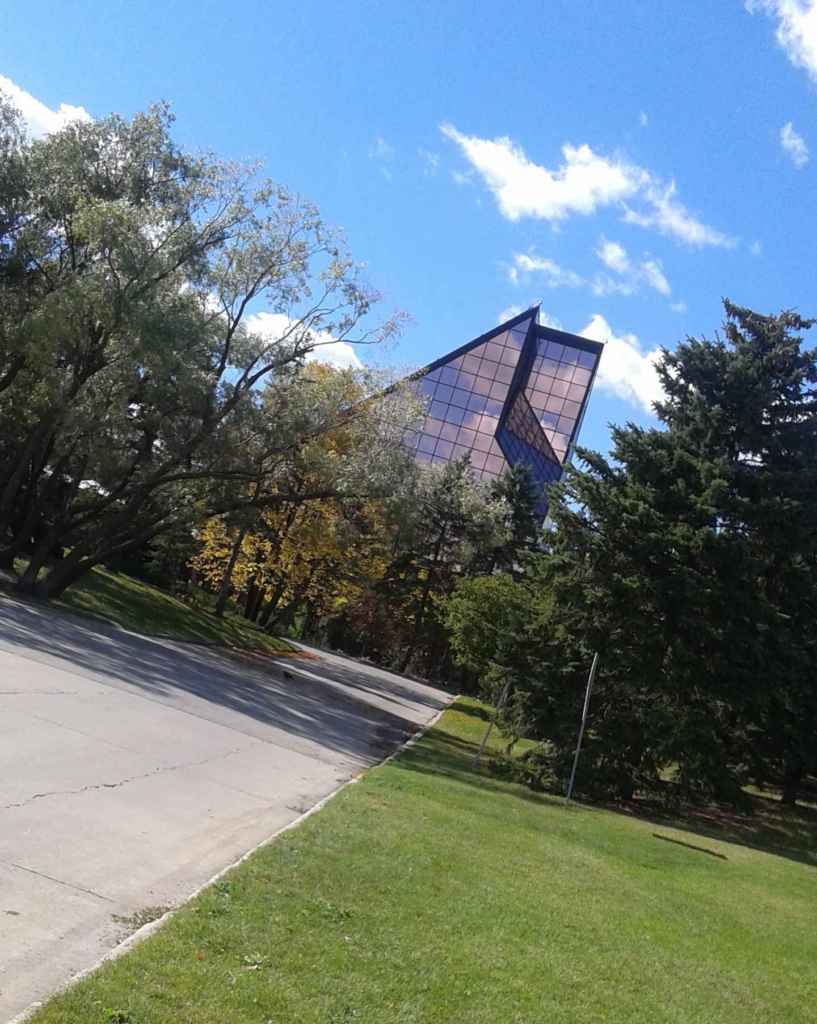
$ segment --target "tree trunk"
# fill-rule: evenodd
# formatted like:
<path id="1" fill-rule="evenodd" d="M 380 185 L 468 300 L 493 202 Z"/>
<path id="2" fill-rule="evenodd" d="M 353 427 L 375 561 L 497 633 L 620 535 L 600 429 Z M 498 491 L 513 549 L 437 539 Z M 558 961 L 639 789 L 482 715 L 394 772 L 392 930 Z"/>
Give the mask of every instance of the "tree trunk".
<path id="1" fill-rule="evenodd" d="M 804 772 L 802 762 L 797 759 L 788 759 L 785 766 L 784 773 L 782 791 L 782 803 L 787 806 L 795 806 L 802 783 Z"/>
<path id="2" fill-rule="evenodd" d="M 256 624 L 262 629 L 266 627 L 275 606 L 275 602 L 272 598 L 263 603 L 256 620 Z"/>
<path id="3" fill-rule="evenodd" d="M 416 651 L 425 619 L 426 610 L 431 587 L 431 579 L 429 575 L 425 586 L 412 633 L 412 638 L 406 650 L 398 668 L 398 672 L 402 674 L 406 672 Z"/>
<path id="4" fill-rule="evenodd" d="M 219 618 L 223 617 L 226 607 L 227 600 L 232 589 L 232 576 L 246 532 L 246 528 L 240 529 L 230 554 L 229 560 L 222 578 L 214 611 L 215 616 Z"/>
<path id="5" fill-rule="evenodd" d="M 51 530 L 47 536 L 41 540 L 25 574 L 17 583 L 18 590 L 46 601 L 61 597 L 65 590 L 91 571 L 95 566 L 115 556 L 132 552 L 163 531 L 161 521 L 157 520 L 139 533 L 124 540 L 112 533 L 105 537 L 95 538 L 96 542 L 87 541 L 75 545 L 68 556 L 58 561 L 47 576 L 41 581 L 37 582 L 36 576 L 47 560 L 49 554 L 66 534 L 59 524 Z"/>
<path id="6" fill-rule="evenodd" d="M 262 628 L 266 628 L 270 622 L 271 618 L 277 609 L 286 586 L 285 582 L 281 581 L 276 587 L 263 609 L 258 619 L 258 623 Z"/>
<path id="7" fill-rule="evenodd" d="M 247 588 L 243 595 L 242 612 L 243 617 L 249 618 L 249 612 L 257 590 L 256 584 L 254 579 L 252 579 L 247 583 Z"/>
<path id="8" fill-rule="evenodd" d="M 313 636 L 318 618 L 315 611 L 314 603 L 310 602 L 307 606 L 303 622 L 302 621 L 300 632 L 300 638 L 308 641 Z"/>
<path id="9" fill-rule="evenodd" d="M 252 581 L 248 589 L 244 610 L 244 617 L 250 621 L 254 622 L 258 615 L 264 596 L 264 591 L 256 577 Z"/>
<path id="10" fill-rule="evenodd" d="M 441 527 L 440 532 L 437 538 L 429 567 L 420 605 L 416 618 L 411 640 L 398 669 L 399 673 L 403 673 L 408 669 L 417 646 L 424 623 L 426 611 L 432 585 L 433 570 L 436 570 L 440 557 L 447 530 L 448 523 L 444 522 Z"/>
<path id="11" fill-rule="evenodd" d="M 59 528 L 52 528 L 42 537 L 31 555 L 27 568 L 17 582 L 16 589 L 23 594 L 34 596 L 38 596 L 38 577 L 41 570 L 45 565 L 59 535 Z"/>
<path id="12" fill-rule="evenodd" d="M 50 546 L 43 540 L 36 550 L 24 574 L 18 581 L 16 589 L 22 593 L 47 601 L 59 597 L 70 585 L 88 572 L 93 566 L 93 560 L 89 563 L 85 553 L 75 550 L 67 557 L 56 563 L 44 579 L 38 580 L 39 571 L 44 565 Z"/>
<path id="13" fill-rule="evenodd" d="M 8 476 L 4 482 L 2 492 L 0 496 L 0 529 L 5 529 L 10 523 L 18 498 L 19 492 L 22 487 L 27 467 L 33 462 L 38 460 L 38 455 L 47 448 L 53 434 L 53 426 L 49 424 L 41 424 L 32 431 L 26 443 L 18 455 Z"/>

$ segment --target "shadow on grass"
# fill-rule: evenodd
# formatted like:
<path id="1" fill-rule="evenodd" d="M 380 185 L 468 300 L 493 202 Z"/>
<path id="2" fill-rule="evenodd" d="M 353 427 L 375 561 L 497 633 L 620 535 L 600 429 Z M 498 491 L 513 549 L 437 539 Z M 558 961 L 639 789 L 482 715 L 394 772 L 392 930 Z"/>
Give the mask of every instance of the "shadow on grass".
<path id="1" fill-rule="evenodd" d="M 487 723 L 490 718 L 488 709 L 481 705 L 474 703 L 457 702 L 456 709 L 458 713 L 483 721 Z"/>
<path id="2" fill-rule="evenodd" d="M 786 807 L 771 797 L 751 796 L 752 812 L 746 813 L 713 805 L 701 808 L 690 807 L 675 815 L 653 806 L 635 803 L 630 808 L 618 808 L 619 812 L 657 826 L 668 827 L 699 837 L 730 843 L 798 862 L 813 868 L 817 867 L 817 811 L 808 807 Z"/>
<path id="3" fill-rule="evenodd" d="M 93 614 L 138 632 L 216 645 L 232 644 L 241 647 L 253 646 L 262 649 L 279 646 L 285 650 L 289 645 L 277 642 L 250 623 L 229 613 L 219 620 L 201 602 L 187 601 L 134 578 L 98 567 L 75 586 L 69 589 L 57 605 L 76 611 Z"/>
<path id="4" fill-rule="evenodd" d="M 666 836 L 656 833 L 652 833 L 653 838 L 682 847 L 689 850 L 706 854 L 725 861 L 729 859 L 723 854 L 703 847 L 688 843 Z"/>
<path id="5" fill-rule="evenodd" d="M 799 805 L 795 808 L 786 807 L 771 797 L 751 795 L 752 814 L 716 806 L 686 808 L 678 813 L 670 813 L 657 805 L 637 800 L 626 806 L 581 803 L 583 809 L 622 815 L 650 824 L 686 833 L 693 837 L 731 843 L 817 868 L 817 810 Z M 536 793 L 491 773 L 489 758 L 477 770 L 473 763 L 478 745 L 438 726 L 426 735 L 421 746 L 407 750 L 396 763 L 404 769 L 421 773 L 442 775 L 465 785 L 496 792 L 542 806 L 565 806 L 561 793 Z M 726 860 L 725 855 L 691 843 L 653 833 L 655 838 Z M 454 712 L 474 718 L 484 717 L 473 704 L 457 701 L 453 707 Z"/>
<path id="6" fill-rule="evenodd" d="M 495 792 L 541 806 L 561 803 L 561 798 L 555 794 L 538 793 L 493 774 L 490 768 L 490 752 L 486 752 L 479 768 L 474 767 L 474 759 L 478 749 L 478 744 L 457 736 L 437 726 L 423 737 L 422 743 L 401 753 L 396 765 L 406 770 L 432 776 L 442 776 L 466 785 Z M 457 702 L 453 710 L 463 713 L 469 712 Z"/>

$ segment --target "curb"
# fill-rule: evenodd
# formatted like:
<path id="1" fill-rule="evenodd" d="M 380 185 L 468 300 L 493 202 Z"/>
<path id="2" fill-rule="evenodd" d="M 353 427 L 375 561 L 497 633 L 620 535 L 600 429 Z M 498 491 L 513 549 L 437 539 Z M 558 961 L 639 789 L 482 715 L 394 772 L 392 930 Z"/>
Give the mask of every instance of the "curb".
<path id="1" fill-rule="evenodd" d="M 142 926 L 102 956 L 90 966 L 80 971 L 64 985 L 48 996 L 48 1000 L 67 991 L 109 962 L 115 961 L 149 937 L 178 912 L 204 891 L 260 850 L 273 843 L 283 834 L 298 827 L 308 818 L 321 810 L 342 791 L 359 781 L 372 771 L 384 766 L 421 740 L 427 732 L 433 728 L 457 698 L 453 695 L 448 703 L 442 708 L 424 725 L 385 758 L 342 783 L 309 809 L 287 824 L 278 829 L 196 888 L 177 906 L 167 911 L 160 917 Z M 46 1004 L 38 999 L 11 1019 L 6 1024 L 22 1024 Z"/>

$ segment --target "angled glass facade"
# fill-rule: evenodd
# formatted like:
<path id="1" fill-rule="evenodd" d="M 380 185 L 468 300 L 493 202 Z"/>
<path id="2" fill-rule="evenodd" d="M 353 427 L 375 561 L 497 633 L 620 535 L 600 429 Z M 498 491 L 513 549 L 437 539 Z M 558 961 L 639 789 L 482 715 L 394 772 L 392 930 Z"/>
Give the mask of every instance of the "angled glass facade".
<path id="1" fill-rule="evenodd" d="M 412 379 L 418 392 L 428 400 L 428 411 L 421 429 L 410 438 L 419 460 L 434 463 L 468 456 L 477 478 L 494 479 L 510 465 L 526 463 L 543 492 L 539 510 L 544 519 L 547 510 L 545 486 L 558 479 L 575 443 L 603 346 L 598 343 L 537 324 L 538 308 L 533 308 L 422 369 Z"/>

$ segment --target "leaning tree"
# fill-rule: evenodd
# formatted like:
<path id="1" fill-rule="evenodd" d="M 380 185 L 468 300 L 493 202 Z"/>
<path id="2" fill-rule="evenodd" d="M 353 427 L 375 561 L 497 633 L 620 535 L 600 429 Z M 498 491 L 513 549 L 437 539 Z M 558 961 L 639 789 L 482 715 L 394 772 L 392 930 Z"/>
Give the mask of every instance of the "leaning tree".
<path id="1" fill-rule="evenodd" d="M 0 103 L 0 561 L 8 568 L 22 555 L 27 562 L 18 588 L 50 599 L 98 563 L 130 552 L 165 530 L 246 506 L 274 506 L 288 500 L 287 456 L 343 418 L 367 415 L 329 402 L 310 404 L 297 400 L 304 358 L 324 343 L 342 341 L 372 344 L 397 330 L 399 316 L 375 327 L 367 326 L 375 294 L 365 286 L 336 233 L 326 228 L 314 207 L 283 188 L 259 181 L 254 170 L 182 150 L 171 138 L 172 115 L 162 105 L 128 120 L 113 116 L 89 124 L 75 123 L 43 139 L 28 141 L 9 103 Z M 393 428 L 378 436 L 396 450 L 401 430 Z M 343 483 L 338 480 L 318 483 L 317 498 Z"/>

